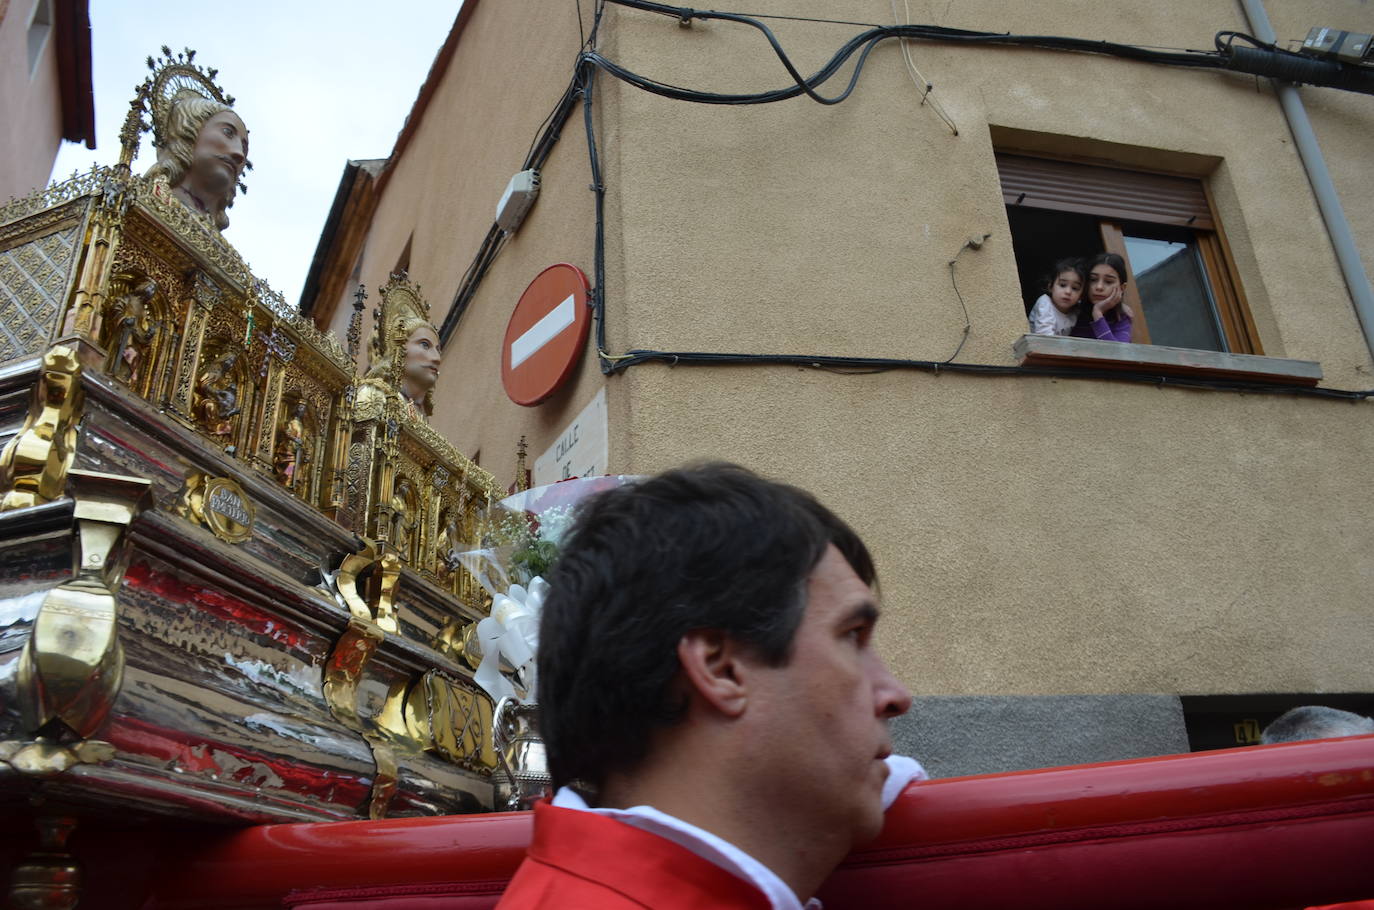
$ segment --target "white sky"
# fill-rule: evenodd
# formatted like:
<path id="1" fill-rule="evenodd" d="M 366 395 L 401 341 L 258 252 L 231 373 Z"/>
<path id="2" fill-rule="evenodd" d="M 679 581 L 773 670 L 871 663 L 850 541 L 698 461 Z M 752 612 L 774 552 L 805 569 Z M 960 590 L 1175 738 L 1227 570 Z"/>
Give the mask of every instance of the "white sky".
<path id="1" fill-rule="evenodd" d="M 456 16 L 462 0 L 333 0 L 329 2 L 247 0 L 225 5 L 189 0 L 173 3 L 144 0 L 91 0 L 92 33 L 97 149 L 64 141 L 53 171 L 54 180 L 118 160 L 118 133 L 138 84 L 147 76 L 146 56 L 158 57 L 163 43 L 176 52 L 188 46 L 197 51 L 196 63 L 219 70 L 217 82 L 236 99 L 235 107 L 250 131 L 250 157 L 255 169 L 245 175 L 249 192 L 238 195 L 225 235 L 259 276 L 295 305 L 347 159 L 386 158 L 435 56 Z M 134 168 L 140 174 L 154 161 L 150 134 L 145 134 Z"/>

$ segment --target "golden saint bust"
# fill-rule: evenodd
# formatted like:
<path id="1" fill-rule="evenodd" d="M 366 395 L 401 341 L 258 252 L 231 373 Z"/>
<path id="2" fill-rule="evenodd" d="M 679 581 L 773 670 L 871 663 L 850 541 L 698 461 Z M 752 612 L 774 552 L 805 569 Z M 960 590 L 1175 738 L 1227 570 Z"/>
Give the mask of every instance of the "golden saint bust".
<path id="1" fill-rule="evenodd" d="M 147 173 L 148 177 L 165 176 L 174 196 L 194 212 L 208 215 L 220 231 L 228 227 L 229 221 L 226 211 L 233 204 L 241 176 L 247 164 L 248 146 L 248 131 L 243 122 L 228 105 L 188 89 L 183 89 L 175 95 L 167 109 L 167 120 L 158 149 L 158 160 Z"/>
<path id="2" fill-rule="evenodd" d="M 395 275 L 382 290 L 382 301 L 377 311 L 377 325 L 369 345 L 369 367 L 358 394 L 358 416 L 365 419 L 375 408 L 379 413 L 381 400 L 389 396 L 398 397 L 411 417 L 427 422 L 433 411 L 432 391 L 438 377 L 441 354 L 438 332 L 427 320 L 428 306 L 419 293 L 418 288 L 403 275 Z"/>

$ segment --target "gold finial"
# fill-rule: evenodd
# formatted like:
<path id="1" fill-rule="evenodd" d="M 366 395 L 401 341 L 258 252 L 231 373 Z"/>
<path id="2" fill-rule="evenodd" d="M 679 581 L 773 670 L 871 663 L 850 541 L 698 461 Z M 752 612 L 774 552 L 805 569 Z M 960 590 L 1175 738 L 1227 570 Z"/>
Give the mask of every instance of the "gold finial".
<path id="1" fill-rule="evenodd" d="M 527 468 L 527 446 L 526 437 L 522 435 L 517 445 L 515 492 L 522 492 L 530 488 L 530 474 Z"/>
<path id="2" fill-rule="evenodd" d="M 365 285 L 360 283 L 354 295 L 353 311 L 347 333 L 347 352 L 350 359 L 356 363 L 358 353 L 360 349 L 363 312 L 367 295 Z"/>

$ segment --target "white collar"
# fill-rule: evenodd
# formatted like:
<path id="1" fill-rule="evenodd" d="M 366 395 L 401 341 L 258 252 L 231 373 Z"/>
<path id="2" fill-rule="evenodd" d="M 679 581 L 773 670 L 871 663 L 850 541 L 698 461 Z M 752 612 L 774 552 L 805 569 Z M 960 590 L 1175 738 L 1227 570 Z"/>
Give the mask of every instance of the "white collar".
<path id="1" fill-rule="evenodd" d="M 821 902 L 813 898 L 803 905 L 792 890 L 770 869 L 742 850 L 720 837 L 650 806 L 641 805 L 625 809 L 591 808 L 577 792 L 568 787 L 562 787 L 551 802 L 554 807 L 590 812 L 608 817 L 664 838 L 754 885 L 767 896 L 773 910 L 822 910 Z"/>
<path id="2" fill-rule="evenodd" d="M 773 871 L 739 848 L 714 834 L 647 805 L 636 806 L 626 809 L 594 808 L 589 806 L 580 794 L 568 787 L 562 787 L 551 802 L 555 807 L 596 813 L 663 837 L 752 884 L 767 896 L 773 910 L 822 910 L 821 902 L 813 897 L 803 905 L 796 895 Z M 892 756 L 887 759 L 890 771 L 883 790 L 883 806 L 885 811 L 910 781 L 927 779 L 927 774 L 917 761 L 904 756 Z"/>

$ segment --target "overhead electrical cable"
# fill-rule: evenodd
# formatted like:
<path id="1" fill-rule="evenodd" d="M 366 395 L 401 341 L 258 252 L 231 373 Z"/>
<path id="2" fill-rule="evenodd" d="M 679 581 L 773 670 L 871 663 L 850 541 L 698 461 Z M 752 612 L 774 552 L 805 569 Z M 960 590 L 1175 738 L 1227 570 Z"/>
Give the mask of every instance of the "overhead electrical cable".
<path id="1" fill-rule="evenodd" d="M 603 373 L 612 374 L 646 362 L 688 365 L 751 364 L 809 367 L 853 376 L 902 369 L 957 372 L 993 376 L 1033 376 L 1080 379 L 1106 379 L 1172 387 L 1305 396 L 1354 401 L 1374 398 L 1374 390 L 1349 390 L 1119 371 L 961 363 L 955 360 L 970 330 L 966 305 L 964 330 L 954 356 L 944 361 L 891 358 L 633 350 L 617 355 L 607 352 L 605 324 L 605 182 L 596 141 L 593 112 L 596 69 L 639 88 L 664 97 L 696 103 L 738 105 L 769 103 L 804 96 L 826 105 L 839 104 L 853 92 L 872 48 L 886 39 L 899 38 L 906 62 L 925 101 L 931 88 L 917 70 L 906 46 L 912 40 L 977 45 L 1021 47 L 1107 55 L 1153 64 L 1234 71 L 1374 94 L 1374 69 L 1318 60 L 1281 49 L 1239 32 L 1218 32 L 1214 51 L 1168 50 L 1077 38 L 1007 34 L 911 24 L 884 25 L 698 10 L 642 0 L 600 0 L 569 86 L 539 130 L 526 158 L 525 167 L 540 167 L 547 158 L 578 101 L 582 102 L 595 207 L 594 279 L 590 302 L 596 323 L 596 342 Z M 607 3 L 668 16 L 688 25 L 693 19 L 733 21 L 760 30 L 794 84 L 783 89 L 749 93 L 715 93 L 676 86 L 640 75 L 606 58 L 597 50 L 597 33 Z M 808 78 L 802 76 L 762 17 L 863 26 L 868 30 L 849 39 L 820 70 Z M 464 279 L 440 334 L 445 343 L 506 238 L 494 224 Z M 840 72 L 855 53 L 859 54 L 845 88 L 839 95 L 823 96 L 817 90 Z M 932 106 L 957 134 L 957 130 L 932 99 Z M 951 280 L 962 304 L 951 261 Z M 1236 38 L 1249 43 L 1250 47 L 1234 47 Z"/>
<path id="2" fill-rule="evenodd" d="M 1021 35 L 924 25 L 872 26 L 849 40 L 819 72 L 807 80 L 801 77 L 768 25 L 745 14 L 678 7 L 646 0 L 606 0 L 620 6 L 663 15 L 687 24 L 696 19 L 733 21 L 760 30 L 796 84 L 788 89 L 746 94 L 694 92 L 640 76 L 617 66 L 603 67 L 604 56 L 594 55 L 597 65 L 639 87 L 665 96 L 702 103 L 735 104 L 767 103 L 804 94 L 822 103 L 837 103 L 849 94 L 827 99 L 818 95 L 816 89 L 830 79 L 849 57 L 863 48 L 858 69 L 873 43 L 891 38 L 914 39 L 960 44 L 1014 46 L 1114 56 L 1153 64 L 1228 70 L 1374 94 L 1374 67 L 1355 66 L 1311 57 L 1264 44 L 1245 36 L 1258 47 L 1241 48 L 1220 44 L 1220 35 L 1242 35 L 1228 32 L 1218 34 L 1217 50 L 1162 51 L 1152 48 L 1106 41 L 1056 36 Z"/>
<path id="3" fill-rule="evenodd" d="M 864 375 L 897 370 L 913 370 L 933 373 L 952 372 L 991 376 L 1035 376 L 1062 379 L 1114 380 L 1157 386 L 1275 395 L 1301 396 L 1361 402 L 1374 396 L 1374 390 L 1349 390 L 1310 386 L 1289 386 L 1241 380 L 1216 379 L 1197 376 L 1177 376 L 1141 371 L 1023 366 L 892 358 L 789 354 L 666 351 L 634 349 L 614 358 L 613 367 L 602 371 L 611 373 L 649 362 L 661 362 L 673 366 L 726 365 L 778 365 L 811 368 L 853 375 Z"/>

